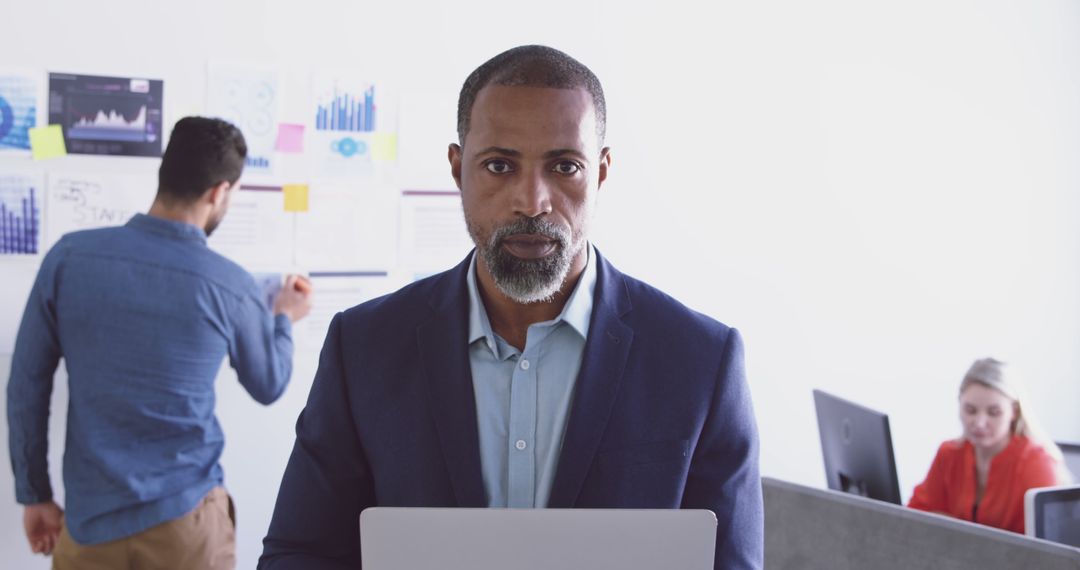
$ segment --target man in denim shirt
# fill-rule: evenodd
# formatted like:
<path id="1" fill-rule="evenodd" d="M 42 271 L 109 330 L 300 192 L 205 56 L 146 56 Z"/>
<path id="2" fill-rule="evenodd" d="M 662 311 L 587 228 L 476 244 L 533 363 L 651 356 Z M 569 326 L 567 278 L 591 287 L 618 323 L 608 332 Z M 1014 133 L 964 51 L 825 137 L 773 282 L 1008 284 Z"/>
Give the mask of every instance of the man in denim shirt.
<path id="1" fill-rule="evenodd" d="M 18 502 L 25 505 L 24 524 L 33 551 L 54 555 L 54 568 L 232 568 L 235 563 L 235 536 L 219 461 L 225 440 L 214 413 L 214 382 L 226 354 L 246 390 L 260 403 L 269 404 L 283 394 L 292 370 L 291 324 L 310 311 L 310 287 L 301 277 L 289 276 L 271 310 L 250 273 L 206 247 L 207 237 L 221 221 L 243 168 L 247 148 L 240 130 L 221 120 L 190 117 L 177 122 L 160 166 L 158 193 L 148 215 L 137 214 L 124 226 L 68 233 L 46 254 L 29 298 L 17 338 L 7 396 L 11 456 Z M 66 494 L 66 514 L 53 500 L 47 464 L 47 421 L 54 374 L 60 358 L 66 360 L 70 397 L 63 471 Z"/>

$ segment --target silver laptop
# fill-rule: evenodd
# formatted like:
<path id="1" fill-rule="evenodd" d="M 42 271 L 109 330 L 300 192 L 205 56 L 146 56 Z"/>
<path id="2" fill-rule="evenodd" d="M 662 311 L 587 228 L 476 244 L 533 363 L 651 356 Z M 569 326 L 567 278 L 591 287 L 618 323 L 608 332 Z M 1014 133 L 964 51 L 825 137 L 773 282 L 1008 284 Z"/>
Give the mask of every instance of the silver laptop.
<path id="1" fill-rule="evenodd" d="M 559 509 L 466 509 L 373 507 L 363 511 L 360 520 L 363 570 L 643 570 L 648 569 L 713 570 L 717 522 L 713 512 L 706 510 Z"/>

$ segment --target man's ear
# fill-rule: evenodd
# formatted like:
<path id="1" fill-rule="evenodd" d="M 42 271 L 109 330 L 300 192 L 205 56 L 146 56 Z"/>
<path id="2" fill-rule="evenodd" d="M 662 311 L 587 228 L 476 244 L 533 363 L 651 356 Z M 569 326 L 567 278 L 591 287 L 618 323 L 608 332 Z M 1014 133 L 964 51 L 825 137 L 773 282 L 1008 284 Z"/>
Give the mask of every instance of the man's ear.
<path id="1" fill-rule="evenodd" d="M 218 208 L 226 200 L 228 190 L 233 185 L 227 181 L 223 181 L 207 190 L 203 197 L 213 208 Z"/>
<path id="2" fill-rule="evenodd" d="M 452 176 L 458 189 L 461 190 L 461 169 L 462 155 L 463 151 L 462 147 L 455 143 L 451 143 L 448 148 L 448 160 L 450 164 Z"/>
<path id="3" fill-rule="evenodd" d="M 608 176 L 608 172 L 611 165 L 612 160 L 610 151 L 610 147 L 604 147 L 601 151 L 598 172 L 598 189 L 602 186 Z"/>

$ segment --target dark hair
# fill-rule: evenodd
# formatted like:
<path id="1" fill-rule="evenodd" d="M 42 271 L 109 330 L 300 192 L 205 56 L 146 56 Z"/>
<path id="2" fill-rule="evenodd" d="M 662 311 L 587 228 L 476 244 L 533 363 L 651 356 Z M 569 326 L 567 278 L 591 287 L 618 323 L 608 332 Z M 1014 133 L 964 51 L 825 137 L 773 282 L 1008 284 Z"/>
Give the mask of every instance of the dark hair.
<path id="1" fill-rule="evenodd" d="M 459 94 L 457 127 L 459 143 L 463 145 L 470 126 L 472 108 L 479 91 L 489 85 L 544 87 L 567 89 L 586 89 L 592 97 L 597 121 L 597 134 L 602 145 L 606 132 L 606 106 L 602 86 L 591 70 L 564 52 L 543 45 L 527 45 L 510 49 L 495 56 L 473 71 L 465 81 Z"/>
<path id="2" fill-rule="evenodd" d="M 193 202 L 210 188 L 224 182 L 234 183 L 240 178 L 247 153 L 247 148 L 243 135 L 237 127 L 223 120 L 201 117 L 185 117 L 176 123 L 173 129 L 159 169 L 158 195 L 182 203 Z"/>

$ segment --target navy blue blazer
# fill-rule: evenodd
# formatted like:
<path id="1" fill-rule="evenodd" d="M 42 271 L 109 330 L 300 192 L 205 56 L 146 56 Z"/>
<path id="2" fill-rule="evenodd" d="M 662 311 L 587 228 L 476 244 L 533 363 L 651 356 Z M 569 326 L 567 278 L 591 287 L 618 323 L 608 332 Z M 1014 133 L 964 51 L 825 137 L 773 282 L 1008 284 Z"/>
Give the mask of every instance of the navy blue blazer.
<path id="1" fill-rule="evenodd" d="M 360 568 L 359 513 L 370 506 L 485 507 L 475 406 L 467 347 L 468 312 L 467 259 L 454 268 L 338 314 L 330 325 L 307 404 L 297 421 L 295 446 L 283 478 L 259 567 L 277 569 Z M 715 568 L 760 568 L 763 563 L 763 508 L 758 462 L 758 441 L 738 331 L 691 310 L 656 289 L 624 275 L 598 255 L 596 290 L 590 327 L 549 502 L 551 508 L 701 508 L 713 510 L 718 520 Z"/>

